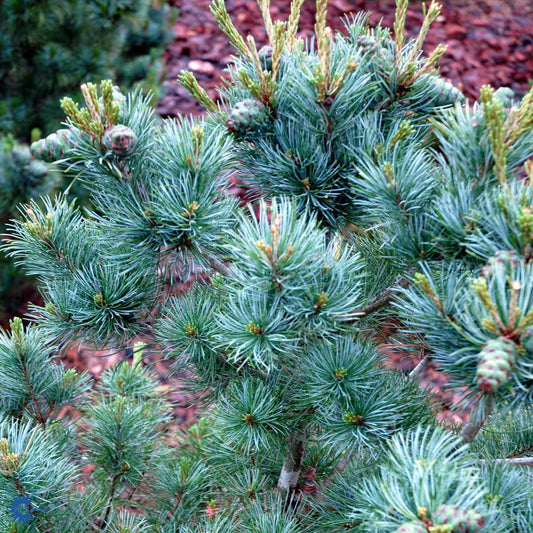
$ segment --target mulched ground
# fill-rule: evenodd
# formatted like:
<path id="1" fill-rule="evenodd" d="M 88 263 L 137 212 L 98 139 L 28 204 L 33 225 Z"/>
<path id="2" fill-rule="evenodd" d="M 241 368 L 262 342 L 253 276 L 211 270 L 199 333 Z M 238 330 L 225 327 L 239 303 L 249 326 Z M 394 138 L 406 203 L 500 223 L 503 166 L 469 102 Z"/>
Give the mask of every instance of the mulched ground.
<path id="1" fill-rule="evenodd" d="M 528 91 L 528 84 L 533 78 L 533 0 L 449 0 L 444 3 L 441 15 L 434 24 L 425 44 L 426 53 L 434 49 L 439 42 L 448 43 L 448 51 L 440 63 L 442 74 L 464 91 L 470 99 L 476 99 L 481 85 L 489 83 L 496 87 L 511 86 L 518 96 Z M 176 38 L 167 48 L 166 59 L 168 73 L 165 85 L 166 95 L 159 101 L 158 112 L 164 116 L 174 116 L 179 113 L 201 113 L 201 108 L 175 80 L 181 70 L 193 70 L 212 98 L 216 96 L 215 86 L 219 84 L 223 72 L 233 52 L 209 10 L 210 0 L 171 0 L 180 13 L 174 27 Z M 395 4 L 394 0 L 329 0 L 328 23 L 336 29 L 343 29 L 341 18 L 352 13 L 371 12 L 370 21 L 373 26 L 382 20 L 383 25 L 391 27 L 394 18 Z M 266 36 L 255 0 L 225 0 L 228 10 L 237 27 L 243 35 L 252 34 L 259 46 L 266 44 Z M 300 31 L 301 37 L 311 37 L 315 18 L 315 1 L 307 0 L 303 4 Z M 410 35 L 416 36 L 423 18 L 421 2 L 412 1 L 408 11 L 406 28 Z M 271 0 L 273 19 L 287 20 L 291 0 Z"/>

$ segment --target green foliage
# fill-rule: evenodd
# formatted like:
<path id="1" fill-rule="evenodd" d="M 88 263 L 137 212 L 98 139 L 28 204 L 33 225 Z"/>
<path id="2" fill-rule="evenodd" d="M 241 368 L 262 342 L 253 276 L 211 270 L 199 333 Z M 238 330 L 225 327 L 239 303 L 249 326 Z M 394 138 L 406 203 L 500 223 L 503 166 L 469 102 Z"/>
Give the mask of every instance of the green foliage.
<path id="1" fill-rule="evenodd" d="M 76 95 L 82 81 L 112 77 L 127 86 L 140 81 L 148 88 L 157 89 L 160 66 L 158 58 L 162 46 L 169 37 L 167 27 L 168 8 L 146 0 L 132 0 L 107 2 L 71 0 L 37 2 L 33 1 L 8 0 L 0 8 L 0 77 L 2 88 L 0 92 L 0 131 L 14 133 L 18 138 L 27 139 L 32 128 L 38 128 L 49 133 L 58 128 L 62 118 L 61 112 L 57 105 L 58 99 L 66 94 Z"/>
<path id="2" fill-rule="evenodd" d="M 80 83 L 89 79 L 99 80 L 103 77 L 112 77 L 128 87 L 139 84 L 147 91 L 157 92 L 160 79 L 162 46 L 170 39 L 169 22 L 170 7 L 147 0 L 132 0 L 107 2 L 74 0 L 47 1 L 9 0 L 0 4 L 0 231 L 4 234 L 7 219 L 18 215 L 17 206 L 23 202 L 27 203 L 67 185 L 63 175 L 41 160 L 31 158 L 27 147 L 14 141 L 13 137 L 27 142 L 36 141 L 42 131 L 50 133 L 46 147 L 41 143 L 42 153 L 58 146 L 58 139 L 52 132 L 59 128 L 63 117 L 57 100 L 66 93 L 78 98 Z M 19 310 L 29 293 L 36 292 L 29 279 L 21 275 L 9 260 L 0 263 L 0 298 L 2 315 L 11 316 Z M 71 184 L 70 191 L 82 197 L 79 187 Z M 55 161 L 64 154 L 52 154 L 46 161 Z M 70 175 L 66 178 L 71 182 L 75 175 Z M 18 287 L 25 288 L 21 295 Z"/>
<path id="3" fill-rule="evenodd" d="M 22 201 L 36 200 L 40 197 L 51 193 L 61 182 L 61 175 L 44 162 L 33 158 L 27 145 L 16 142 L 11 135 L 0 139 L 0 223 L 4 224 L 11 218 L 17 215 L 18 206 Z"/>
<path id="4" fill-rule="evenodd" d="M 328 511 L 322 525 L 332 527 L 334 531 L 342 531 L 341 523 L 357 531 L 401 531 L 400 526 L 406 523 L 425 524 L 439 524 L 437 517 L 443 504 L 456 506 L 465 510 L 475 509 L 484 518 L 484 526 L 475 531 L 505 531 L 505 521 L 495 519 L 495 509 L 485 501 L 487 490 L 479 467 L 467 456 L 465 447 L 460 447 L 460 440 L 442 431 L 418 430 L 393 437 L 379 468 L 363 476 L 355 474 L 333 484 L 329 489 L 334 495 L 337 491 L 350 490 L 350 495 L 343 510 Z"/>
<path id="5" fill-rule="evenodd" d="M 0 232 L 4 235 L 9 219 L 19 215 L 19 206 L 21 202 L 39 202 L 40 197 L 51 193 L 59 188 L 62 182 L 62 175 L 51 166 L 41 160 L 32 157 L 29 147 L 14 140 L 12 135 L 0 137 Z M 17 312 L 18 308 L 22 305 L 27 294 L 23 294 L 23 290 L 28 290 L 30 282 L 23 275 L 9 260 L 4 259 L 0 263 L 0 313 L 10 315 Z"/>
<path id="6" fill-rule="evenodd" d="M 326 26 L 326 0 L 317 1 L 316 41 L 306 44 L 295 37 L 301 1 L 294 0 L 288 23 L 270 20 L 267 0 L 259 1 L 271 47 L 258 52 L 252 39 L 244 40 L 230 20 L 222 0 L 215 1 L 211 10 L 238 52 L 217 105 L 187 72 L 180 79 L 209 110 L 208 118 L 155 122 L 148 100 L 137 92 L 124 97 L 109 81 L 81 86 L 86 108 L 65 97 L 62 101 L 70 132 L 34 145 L 35 155 L 64 157 L 57 165 L 75 170 L 92 203 L 82 211 L 64 195 L 22 208 L 23 219 L 12 222 L 3 249 L 39 280 L 44 306 L 33 305 L 29 318 L 37 323 L 23 330 L 20 322 L 0 338 L 0 381 L 11 389 L 0 404 L 2 421 L 44 435 L 30 458 L 19 456 L 0 440 L 1 503 L 35 489 L 29 481 L 50 482 L 41 470 L 19 487 L 19 470 L 48 453 L 71 466 L 65 470 L 63 508 L 33 509 L 31 527 L 36 531 L 102 531 L 306 533 L 328 531 L 418 533 L 527 532 L 533 529 L 532 477 L 518 465 L 531 462 L 531 332 L 533 327 L 531 181 L 533 91 L 516 103 L 510 93 L 483 88 L 481 104 L 466 105 L 459 91 L 439 77 L 435 65 L 444 48 L 438 47 L 427 60 L 421 56 L 422 42 L 440 7 L 430 4 L 418 38 L 409 41 L 403 32 L 408 1 L 399 0 L 393 35 L 387 28 L 370 29 L 364 16 L 347 23 L 346 33 L 333 36 Z M 390 370 L 380 350 L 421 354 L 447 375 L 457 400 L 451 408 L 471 418 L 460 428 L 438 421 L 435 397 L 412 375 Z M 101 348 L 133 349 L 133 364 L 123 361 L 105 372 L 89 391 L 87 378 L 62 369 L 51 357 L 75 341 Z M 143 363 L 160 355 L 181 374 L 181 389 L 194 392 L 202 415 L 192 427 L 173 427 L 165 394 Z M 229 176 L 234 173 L 261 191 L 262 199 L 244 208 L 227 195 Z M 76 412 L 57 408 L 61 402 L 80 406 Z M 399 334 L 382 327 L 391 316 Z M 74 482 L 83 483 L 84 491 L 71 490 Z M 7 527 L 18 527 L 6 513 Z"/>

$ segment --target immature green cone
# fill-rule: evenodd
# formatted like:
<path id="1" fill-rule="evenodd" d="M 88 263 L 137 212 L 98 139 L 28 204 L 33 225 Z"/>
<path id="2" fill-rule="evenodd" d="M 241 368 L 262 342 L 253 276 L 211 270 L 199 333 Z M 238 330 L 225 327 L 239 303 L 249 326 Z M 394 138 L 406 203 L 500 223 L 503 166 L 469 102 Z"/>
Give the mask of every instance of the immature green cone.
<path id="1" fill-rule="evenodd" d="M 432 518 L 433 523 L 439 525 L 452 525 L 452 533 L 476 533 L 483 527 L 485 520 L 483 516 L 474 510 L 464 510 L 452 505 L 441 505 Z"/>
<path id="2" fill-rule="evenodd" d="M 44 149 L 45 139 L 39 139 L 31 144 L 30 148 L 30 152 L 33 157 L 37 159 L 43 159 Z"/>
<path id="3" fill-rule="evenodd" d="M 272 68 L 272 58 L 273 50 L 271 46 L 267 45 L 261 48 L 258 52 L 258 55 L 261 63 L 261 67 L 265 70 L 270 71 Z"/>
<path id="4" fill-rule="evenodd" d="M 438 107 L 451 106 L 458 102 L 464 102 L 465 97 L 461 91 L 452 84 L 437 76 L 433 76 L 430 82 L 433 84 L 432 97 L 432 104 Z"/>
<path id="5" fill-rule="evenodd" d="M 63 128 L 56 131 L 55 133 L 59 138 L 63 144 L 65 150 L 76 147 L 76 143 L 74 139 L 74 134 L 71 130 L 66 128 Z"/>
<path id="6" fill-rule="evenodd" d="M 368 53 L 378 72 L 382 73 L 390 71 L 392 69 L 394 62 L 394 54 L 391 41 L 390 46 L 389 46 L 373 37 L 365 35 L 361 35 L 356 38 L 356 43 L 359 49 L 366 53 Z"/>
<path id="7" fill-rule="evenodd" d="M 23 167 L 29 164 L 31 160 L 31 153 L 26 145 L 22 145 L 18 146 L 15 146 L 12 150 L 11 154 L 13 159 L 13 163 L 18 167 Z"/>
<path id="8" fill-rule="evenodd" d="M 485 266 L 482 270 L 482 275 L 486 277 L 492 274 L 496 266 L 502 266 L 508 271 L 517 267 L 518 263 L 518 255 L 516 251 L 512 250 L 502 250 L 497 252 L 496 252 L 494 256 L 490 258 Z"/>
<path id="9" fill-rule="evenodd" d="M 125 157 L 133 154 L 135 151 L 137 143 L 137 138 L 135 133 L 129 127 L 122 125 L 116 125 L 106 131 L 103 137 L 102 144 L 107 150 L 118 156 Z"/>
<path id="10" fill-rule="evenodd" d="M 529 354 L 533 355 L 533 326 L 527 326 L 523 331 L 520 338 L 520 342 L 523 347 Z"/>
<path id="11" fill-rule="evenodd" d="M 495 91 L 493 96 L 501 102 L 504 108 L 510 108 L 512 105 L 514 97 L 514 92 L 511 88 L 507 87 L 501 87 Z"/>
<path id="12" fill-rule="evenodd" d="M 49 166 L 43 161 L 37 159 L 33 159 L 30 163 L 27 168 L 29 175 L 36 181 L 38 181 L 48 174 L 49 170 Z"/>
<path id="13" fill-rule="evenodd" d="M 65 152 L 68 147 L 63 136 L 56 133 L 52 133 L 45 138 L 31 144 L 31 154 L 37 159 L 50 163 L 62 158 Z"/>
<path id="14" fill-rule="evenodd" d="M 476 375 L 476 380 L 479 388 L 487 392 L 494 392 L 509 380 L 512 370 L 517 358 L 517 352 L 515 343 L 504 337 L 488 341 L 478 356 L 478 363 Z"/>
<path id="15" fill-rule="evenodd" d="M 394 533 L 427 533 L 427 530 L 423 522 L 418 521 L 416 522 L 407 522 L 403 524 L 397 529 L 396 529 Z"/>
<path id="16" fill-rule="evenodd" d="M 264 125 L 268 117 L 268 113 L 266 107 L 260 102 L 254 99 L 246 99 L 236 104 L 232 110 L 226 123 L 227 129 L 231 132 L 242 135 L 252 131 L 257 131 Z"/>

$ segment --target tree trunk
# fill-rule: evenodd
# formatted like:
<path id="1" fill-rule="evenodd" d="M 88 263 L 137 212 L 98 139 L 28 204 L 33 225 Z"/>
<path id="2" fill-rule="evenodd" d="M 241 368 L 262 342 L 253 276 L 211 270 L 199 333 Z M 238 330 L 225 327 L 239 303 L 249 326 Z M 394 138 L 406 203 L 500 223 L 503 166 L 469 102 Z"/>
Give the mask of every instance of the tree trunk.
<path id="1" fill-rule="evenodd" d="M 301 464 L 303 452 L 303 441 L 292 435 L 287 436 L 287 445 L 283 467 L 278 482 L 278 488 L 284 491 L 293 491 L 297 485 L 301 470 Z"/>

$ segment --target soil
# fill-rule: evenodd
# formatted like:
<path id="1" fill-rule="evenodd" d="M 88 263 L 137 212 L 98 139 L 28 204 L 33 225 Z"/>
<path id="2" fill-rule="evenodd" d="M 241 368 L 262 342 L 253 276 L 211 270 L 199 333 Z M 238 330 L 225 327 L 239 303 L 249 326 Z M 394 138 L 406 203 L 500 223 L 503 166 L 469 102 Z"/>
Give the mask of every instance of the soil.
<path id="1" fill-rule="evenodd" d="M 448 44 L 447 52 L 440 62 L 441 74 L 463 90 L 471 100 L 477 99 L 480 87 L 489 83 L 495 87 L 510 86 L 519 97 L 526 92 L 533 78 L 533 0 L 450 0 L 443 3 L 442 12 L 430 31 L 424 47 L 426 55 L 440 42 Z M 176 38 L 166 49 L 167 79 L 164 84 L 165 95 L 159 101 L 158 112 L 163 116 L 175 116 L 179 113 L 201 113 L 202 109 L 175 80 L 182 70 L 192 70 L 212 98 L 216 98 L 216 85 L 220 84 L 224 69 L 234 53 L 209 10 L 210 0 L 170 0 L 180 11 L 174 27 Z M 343 30 L 343 19 L 359 12 L 370 12 L 370 24 L 375 25 L 382 21 L 383 26 L 392 27 L 396 3 L 392 0 L 329 0 L 328 24 L 335 29 Z M 252 34 L 259 46 L 266 44 L 266 35 L 255 0 L 225 0 L 228 11 L 238 30 L 244 35 Z M 411 36 L 417 36 L 423 18 L 422 3 L 412 0 L 407 13 L 406 29 Z M 300 35 L 305 38 L 312 36 L 315 17 L 315 1 L 306 0 L 302 7 Z M 291 0 L 271 0 L 271 11 L 274 19 L 287 20 Z"/>

